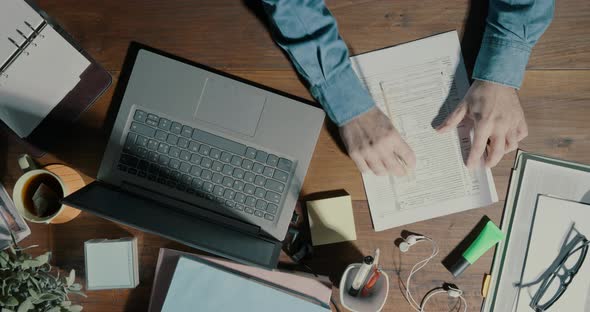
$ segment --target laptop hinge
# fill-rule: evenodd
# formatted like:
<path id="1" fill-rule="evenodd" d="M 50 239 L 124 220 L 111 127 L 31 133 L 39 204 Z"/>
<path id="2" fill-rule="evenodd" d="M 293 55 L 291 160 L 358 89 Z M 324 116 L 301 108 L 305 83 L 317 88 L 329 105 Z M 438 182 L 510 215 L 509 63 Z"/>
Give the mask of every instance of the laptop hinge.
<path id="1" fill-rule="evenodd" d="M 195 216 L 226 227 L 255 235 L 261 235 L 262 232 L 260 227 L 239 219 L 234 218 L 215 212 L 214 209 L 226 209 L 220 207 L 215 203 L 209 200 L 195 197 L 195 201 L 199 202 L 199 206 L 173 197 L 160 194 L 146 188 L 126 182 L 123 182 L 120 188 L 123 191 L 131 193 L 136 196 L 156 201 L 161 204 L 181 212 Z"/>

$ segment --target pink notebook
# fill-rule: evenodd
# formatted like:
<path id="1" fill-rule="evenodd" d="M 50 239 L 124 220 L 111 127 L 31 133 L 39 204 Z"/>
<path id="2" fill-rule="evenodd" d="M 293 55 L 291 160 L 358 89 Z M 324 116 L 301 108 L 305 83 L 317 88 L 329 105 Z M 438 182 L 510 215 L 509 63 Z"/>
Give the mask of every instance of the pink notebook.
<path id="1" fill-rule="evenodd" d="M 299 293 L 312 298 L 328 306 L 330 305 L 330 299 L 332 292 L 332 286 L 327 277 L 313 278 L 304 277 L 294 274 L 278 271 L 271 271 L 255 267 L 244 265 L 214 257 L 198 255 L 164 248 L 161 247 L 156 268 L 148 312 L 158 312 L 162 309 L 178 260 L 180 256 L 187 256 L 201 258 L 221 266 L 242 274 L 255 277 L 265 282 L 289 289 L 296 293 Z"/>

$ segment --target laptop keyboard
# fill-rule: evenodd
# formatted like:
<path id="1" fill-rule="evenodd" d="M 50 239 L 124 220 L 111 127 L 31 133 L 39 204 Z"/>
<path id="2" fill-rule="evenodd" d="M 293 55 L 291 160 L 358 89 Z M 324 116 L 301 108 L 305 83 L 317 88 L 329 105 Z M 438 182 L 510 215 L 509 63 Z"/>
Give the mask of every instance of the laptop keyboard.
<path id="1" fill-rule="evenodd" d="M 136 110 L 117 167 L 121 171 L 191 194 L 212 200 L 241 213 L 255 216 L 263 220 L 273 221 L 278 213 L 281 201 L 286 191 L 293 163 L 292 161 L 198 129 L 140 110 Z"/>

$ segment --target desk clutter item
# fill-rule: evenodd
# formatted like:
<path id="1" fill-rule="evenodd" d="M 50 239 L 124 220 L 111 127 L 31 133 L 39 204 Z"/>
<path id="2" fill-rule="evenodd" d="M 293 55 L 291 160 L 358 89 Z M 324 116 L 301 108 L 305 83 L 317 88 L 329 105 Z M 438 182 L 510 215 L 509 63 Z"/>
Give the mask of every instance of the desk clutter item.
<path id="1" fill-rule="evenodd" d="M 356 240 L 356 232 L 352 207 L 352 203 L 350 195 L 331 198 L 309 201 L 306 204 L 313 246 Z"/>
<path id="2" fill-rule="evenodd" d="M 511 175 L 501 227 L 506 231 L 506 238 L 496 249 L 492 266 L 490 287 L 483 311 L 512 311 L 521 293 L 529 291 L 516 286 L 526 282 L 522 280 L 526 268 L 527 258 L 527 247 L 539 243 L 532 241 L 531 230 L 536 221 L 535 212 L 539 199 L 539 195 L 546 194 L 575 202 L 590 203 L 590 166 L 582 164 L 522 151 L 518 151 Z M 567 217 L 570 210 L 563 207 L 564 211 L 555 222 Z M 554 229 L 552 224 L 543 228 L 549 231 Z M 560 234 L 559 237 L 563 242 L 564 234 Z"/>
<path id="3" fill-rule="evenodd" d="M 376 312 L 382 309 L 387 299 L 389 290 L 389 276 L 384 272 L 380 273 L 370 291 L 365 295 L 360 295 L 354 296 L 349 293 L 349 289 L 351 289 L 354 280 L 358 272 L 362 265 L 361 263 L 356 263 L 348 266 L 344 272 L 340 284 L 340 302 L 345 308 L 353 312 Z"/>
<path id="4" fill-rule="evenodd" d="M 306 297 L 324 307 L 329 307 L 332 290 L 332 285 L 327 277 L 313 278 L 275 270 L 271 271 L 255 267 L 244 265 L 214 257 L 198 255 L 164 248 L 161 247 L 157 263 L 148 312 L 155 312 L 163 311 L 163 307 L 171 288 L 173 278 L 176 274 L 178 261 L 182 258 L 206 261 L 211 265 L 247 278 L 258 281 L 262 284 L 267 285 L 274 285 L 273 287 Z M 204 307 L 207 301 L 216 301 L 219 297 L 230 298 L 234 298 L 238 304 L 242 303 L 239 299 L 242 295 L 234 297 L 230 297 L 228 293 L 218 289 L 218 294 L 210 298 L 199 303 L 199 307 Z M 201 291 L 196 291 L 190 296 L 195 298 Z M 239 310 L 249 310 L 244 305 Z M 284 303 L 278 303 L 281 307 L 285 306 Z M 191 272 L 188 274 L 195 274 L 195 272 Z M 199 278 L 198 274 L 195 278 Z"/>
<path id="5" fill-rule="evenodd" d="M 241 310 L 248 311 L 275 312 L 279 306 L 281 311 L 300 312 L 298 311 L 321 312 L 330 311 L 328 306 L 300 293 L 296 293 L 289 289 L 275 284 L 270 284 L 265 281 L 254 276 L 247 276 L 225 268 L 202 258 L 180 256 L 162 308 L 162 312 L 190 311 L 198 306 L 200 311 L 236 311 Z"/>
<path id="6" fill-rule="evenodd" d="M 476 261 L 488 250 L 504 239 L 505 234 L 489 219 L 481 229 L 474 229 L 478 230 L 477 235 L 471 242 L 467 241 L 467 238 L 463 241 L 469 244 L 467 248 L 461 252 L 461 254 L 446 268 L 452 273 L 454 277 L 458 277 L 460 275 L 471 265 Z"/>
<path id="7" fill-rule="evenodd" d="M 29 249 L 36 247 L 36 245 L 24 247 L 18 245 L 14 241 L 10 248 L 0 252 L 0 291 L 2 295 L 0 302 L 0 311 L 5 312 L 42 311 L 67 311 L 71 312 L 82 311 L 82 306 L 72 303 L 72 294 L 86 296 L 82 291 L 82 285 L 75 283 L 76 275 L 74 270 L 70 270 L 68 274 L 61 274 L 59 269 L 52 268 L 50 261 L 51 252 L 46 252 L 34 257 L 28 253 Z"/>
<path id="8" fill-rule="evenodd" d="M 3 250 L 12 244 L 11 232 L 18 243 L 20 241 L 32 233 L 30 229 L 22 217 L 17 210 L 3 185 L 0 182 L 0 250 Z"/>
<path id="9" fill-rule="evenodd" d="M 5 0 L 0 2 L 0 66 L 0 118 L 6 126 L 4 130 L 11 132 L 19 138 L 25 138 L 32 143 L 41 142 L 52 137 L 54 127 L 63 127 L 64 122 L 72 122 L 111 84 L 111 76 L 86 54 L 73 44 L 73 40 L 42 11 L 24 0 Z"/>
<path id="10" fill-rule="evenodd" d="M 415 311 L 421 312 L 425 311 L 425 307 L 430 299 L 437 294 L 442 294 L 446 293 L 450 298 L 459 298 L 460 302 L 459 309 L 463 306 L 463 312 L 467 312 L 468 306 L 466 299 L 463 296 L 463 292 L 455 284 L 445 283 L 442 286 L 431 289 L 423 299 L 417 301 L 413 296 L 411 289 L 412 276 L 422 269 L 433 259 L 438 255 L 439 251 L 438 245 L 431 237 L 414 234 L 410 234 L 399 244 L 399 248 L 402 253 L 408 252 L 411 247 L 412 246 L 421 242 L 429 242 L 432 247 L 432 251 L 431 255 L 415 264 L 408 275 L 406 282 L 404 286 L 405 290 L 405 299 Z"/>
<path id="11" fill-rule="evenodd" d="M 590 242 L 586 239 L 590 236 L 590 204 L 586 204 L 539 194 L 534 214 L 520 285 L 520 290 L 514 312 L 541 311 L 588 311 L 588 290 L 590 286 L 590 261 L 586 260 Z"/>
<path id="12" fill-rule="evenodd" d="M 25 173 L 16 181 L 13 191 L 13 198 L 16 209 L 26 220 L 36 223 L 45 223 L 60 224 L 70 221 L 79 215 L 81 211 L 68 206 L 61 202 L 64 197 L 84 186 L 84 182 L 81 176 L 73 169 L 63 165 L 55 164 L 40 168 L 29 155 L 25 154 L 19 157 L 18 164 Z"/>
<path id="13" fill-rule="evenodd" d="M 464 159 L 470 149 L 470 129 L 464 123 L 450 133 L 440 134 L 434 129 L 453 111 L 468 90 L 469 82 L 461 54 L 460 42 L 456 30 L 407 43 L 351 57 L 351 61 L 358 76 L 363 81 L 379 108 L 389 116 L 403 138 L 416 154 L 417 166 L 409 175 L 401 177 L 389 176 L 376 176 L 370 173 L 362 174 L 374 228 L 378 231 L 416 222 L 489 205 L 499 201 L 490 169 L 485 167 L 482 159 L 474 171 L 470 171 L 464 164 Z"/>
<path id="14" fill-rule="evenodd" d="M 137 238 L 123 238 L 114 240 L 100 239 L 94 239 L 85 242 L 84 247 L 85 254 L 86 276 L 87 290 L 117 289 L 120 288 L 135 288 L 139 283 L 138 255 L 137 242 Z"/>

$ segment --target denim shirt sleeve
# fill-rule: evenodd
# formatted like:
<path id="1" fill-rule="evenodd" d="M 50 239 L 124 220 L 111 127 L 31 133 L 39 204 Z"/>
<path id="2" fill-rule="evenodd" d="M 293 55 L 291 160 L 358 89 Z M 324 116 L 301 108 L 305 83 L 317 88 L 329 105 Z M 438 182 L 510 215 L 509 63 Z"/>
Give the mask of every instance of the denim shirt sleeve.
<path id="1" fill-rule="evenodd" d="M 473 74 L 474 79 L 489 81 L 513 87 L 517 89 L 521 86 L 525 71 L 532 48 L 547 28 L 553 18 L 554 0 L 490 0 L 489 11 L 481 47 L 476 62 Z"/>
<path id="2" fill-rule="evenodd" d="M 307 81 L 311 93 L 317 101 L 321 104 L 332 121 L 341 126 L 357 116 L 369 110 L 375 105 L 373 100 L 351 67 L 347 46 L 339 34 L 336 22 L 322 0 L 262 0 L 272 28 L 273 37 L 277 43 L 289 56 L 297 71 Z"/>

